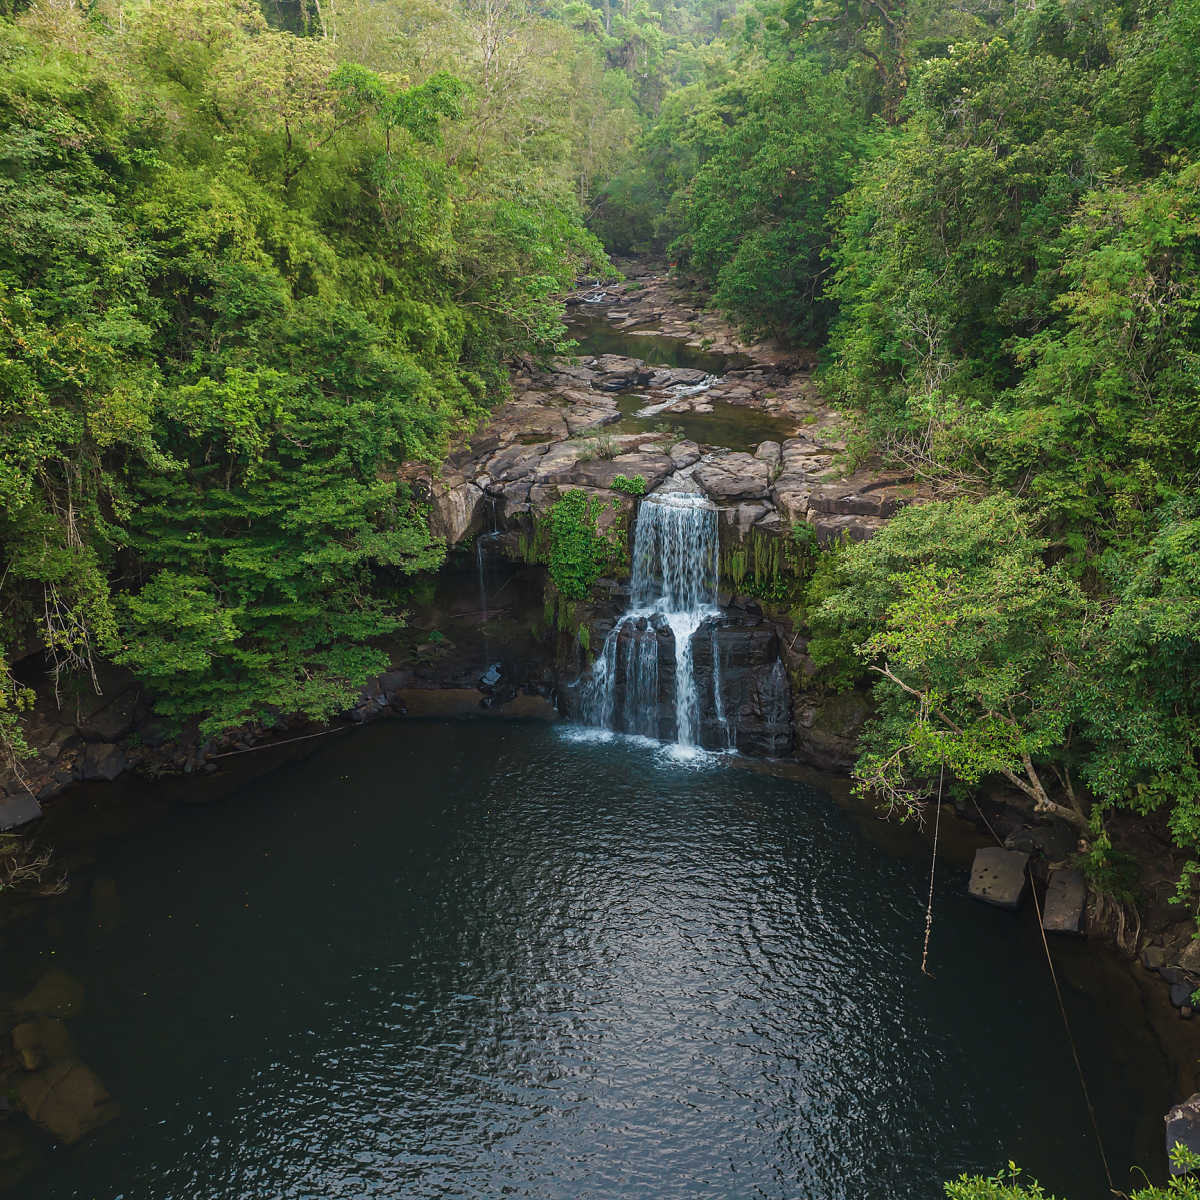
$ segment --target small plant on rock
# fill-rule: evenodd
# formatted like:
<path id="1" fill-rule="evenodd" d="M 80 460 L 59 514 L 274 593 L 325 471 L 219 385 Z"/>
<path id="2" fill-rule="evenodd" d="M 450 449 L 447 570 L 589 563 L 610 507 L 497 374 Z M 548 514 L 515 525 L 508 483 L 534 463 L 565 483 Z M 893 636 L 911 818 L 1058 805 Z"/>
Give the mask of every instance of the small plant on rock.
<path id="1" fill-rule="evenodd" d="M 611 483 L 612 489 L 636 497 L 644 495 L 647 489 L 647 482 L 644 476 L 640 474 L 629 477 L 623 474 L 616 474 Z"/>

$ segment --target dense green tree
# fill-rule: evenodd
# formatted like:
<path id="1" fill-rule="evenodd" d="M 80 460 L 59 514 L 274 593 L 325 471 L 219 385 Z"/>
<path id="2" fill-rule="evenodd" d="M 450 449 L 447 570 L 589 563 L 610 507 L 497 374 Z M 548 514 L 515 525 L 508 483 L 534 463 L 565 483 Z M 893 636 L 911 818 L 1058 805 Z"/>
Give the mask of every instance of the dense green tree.
<path id="1" fill-rule="evenodd" d="M 836 198 L 846 189 L 851 171 L 862 147 L 861 124 L 845 97 L 842 77 L 824 74 L 804 60 L 768 68 L 745 83 L 730 84 L 721 90 L 684 135 L 697 138 L 700 164 L 680 199 L 687 230 L 673 243 L 672 253 L 711 290 L 713 299 L 751 331 L 799 339 L 821 333 L 828 312 L 823 293 L 825 258 L 830 238 L 829 215 Z"/>
<path id="2" fill-rule="evenodd" d="M 488 13 L 464 4 L 452 28 L 471 50 L 466 80 L 436 68 L 407 79 L 348 60 L 330 28 L 279 29 L 243 0 L 188 0 L 171 6 L 127 5 L 118 15 L 38 4 L 16 22 L 0 22 L 0 217 L 5 235 L 0 251 L 0 535 L 5 551 L 2 643 L 9 658 L 42 645 L 60 667 L 88 671 L 108 655 L 148 681 L 163 715 L 215 729 L 269 715 L 323 716 L 345 705 L 381 658 L 370 644 L 402 619 L 389 597 L 396 577 L 435 564 L 441 551 L 393 468 L 405 458 L 435 462 L 505 388 L 508 355 L 554 351 L 565 337 L 553 297 L 600 248 L 581 226 L 572 118 L 523 142 L 541 83 L 519 82 L 507 42 L 487 59 Z M 544 87 L 569 89 L 571 36 L 560 24 L 542 23 L 524 44 L 557 46 L 564 67 Z M 16 746 L 11 718 L 24 693 L 5 683 L 5 740 Z M 336 12 L 353 28 L 354 5 Z"/>

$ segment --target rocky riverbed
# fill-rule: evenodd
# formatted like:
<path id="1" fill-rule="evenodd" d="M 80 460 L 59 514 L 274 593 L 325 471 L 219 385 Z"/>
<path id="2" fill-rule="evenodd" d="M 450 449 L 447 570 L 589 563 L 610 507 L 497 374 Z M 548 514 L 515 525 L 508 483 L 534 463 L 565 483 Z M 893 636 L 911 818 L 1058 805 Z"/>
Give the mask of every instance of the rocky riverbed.
<path id="1" fill-rule="evenodd" d="M 809 524 L 819 542 L 868 539 L 894 511 L 920 495 L 912 478 L 876 470 L 842 471 L 837 458 L 844 450 L 837 414 L 822 400 L 813 383 L 811 358 L 766 343 L 746 344 L 720 318 L 697 311 L 665 276 L 651 275 L 622 284 L 583 290 L 568 298 L 568 327 L 580 332 L 583 342 L 606 340 L 593 332 L 600 321 L 626 345 L 662 359 L 679 356 L 661 352 L 672 342 L 693 351 L 705 366 L 675 366 L 630 354 L 600 353 L 560 359 L 544 370 L 529 366 L 513 373 L 513 396 L 438 473 L 414 464 L 405 475 L 429 489 L 435 528 L 451 546 L 497 523 L 502 527 L 531 514 L 536 519 L 572 487 L 619 500 L 626 518 L 633 500 L 612 486 L 617 477 L 644 479 L 646 490 L 702 491 L 721 511 L 724 535 L 742 541 L 753 531 L 781 535 L 797 523 Z"/>
<path id="2" fill-rule="evenodd" d="M 649 273 L 615 285 L 583 288 L 565 300 L 569 326 L 585 348 L 542 369 L 525 363 L 512 371 L 512 397 L 436 472 L 422 464 L 405 464 L 398 474 L 427 493 L 433 528 L 452 550 L 491 532 L 493 557 L 513 557 L 516 536 L 533 527 L 569 489 L 604 498 L 603 523 L 627 539 L 637 500 L 613 484 L 641 477 L 646 491 L 701 491 L 719 510 L 722 553 L 790 535 L 796 525 L 807 525 L 819 542 L 868 539 L 897 508 L 919 497 L 912 480 L 876 471 L 841 472 L 838 419 L 813 386 L 811 357 L 761 343 L 746 343 L 717 315 L 703 311 L 665 275 Z M 0 829 L 17 827 L 39 816 L 40 804 L 77 780 L 110 780 L 127 770 L 202 769 L 217 756 L 301 731 L 284 722 L 212 741 L 192 732 L 170 737 L 154 719 L 140 685 L 121 670 L 107 670 L 96 680 L 56 694 L 48 680 L 32 678 L 40 697 L 26 724 L 37 758 L 0 771 Z M 798 693 L 792 710 L 798 737 L 753 728 L 757 693 L 748 685 L 742 750 L 791 745 L 808 761 L 833 768 L 848 762 L 865 709 L 861 699 Z M 462 651 L 435 645 L 416 657 L 409 637 L 393 647 L 393 669 L 370 685 L 352 716 L 360 720 L 404 709 L 410 691 L 443 688 L 478 694 L 480 667 L 476 633 L 467 634 Z M 805 676 L 802 638 L 764 622 L 757 602 L 728 592 L 730 659 L 765 674 L 781 652 L 794 679 Z M 584 665 L 579 655 L 562 660 L 524 644 L 506 678 L 473 699 L 508 701 L 519 694 L 567 695 L 562 685 Z M 462 634 L 479 597 L 469 576 L 458 593 L 439 602 L 457 611 L 454 627 Z M 621 607 L 620 591 L 610 587 L 594 612 L 598 637 Z M 636 349 L 641 355 L 586 352 L 588 342 Z M 524 608 L 532 613 L 538 585 L 526 579 Z"/>

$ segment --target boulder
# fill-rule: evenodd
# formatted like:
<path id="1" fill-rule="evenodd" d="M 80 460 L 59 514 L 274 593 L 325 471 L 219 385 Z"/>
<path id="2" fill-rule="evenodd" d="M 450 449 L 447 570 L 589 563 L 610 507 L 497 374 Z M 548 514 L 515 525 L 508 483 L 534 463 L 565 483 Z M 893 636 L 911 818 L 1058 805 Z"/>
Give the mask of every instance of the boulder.
<path id="1" fill-rule="evenodd" d="M 13 1046 L 24 1069 L 30 1072 L 39 1069 L 47 1063 L 72 1058 L 74 1051 L 70 1036 L 64 1023 L 56 1018 L 44 1016 L 18 1024 L 12 1031 Z"/>
<path id="2" fill-rule="evenodd" d="M 479 521 L 483 490 L 474 482 L 459 482 L 455 484 L 445 484 L 438 482 L 431 487 L 431 507 L 429 517 L 430 533 L 443 538 L 449 546 L 455 545 L 473 532 Z"/>
<path id="3" fill-rule="evenodd" d="M 722 508 L 720 512 L 720 521 L 731 530 L 736 541 L 741 542 L 748 536 L 750 529 L 760 522 L 771 511 L 766 503 L 745 502 Z"/>
<path id="4" fill-rule="evenodd" d="M 499 409 L 493 423 L 498 426 L 510 440 L 518 440 L 526 444 L 565 438 L 568 432 L 566 420 L 562 412 L 546 403 L 532 403 L 524 402 L 506 404 Z"/>
<path id="5" fill-rule="evenodd" d="M 803 474 L 782 474 L 771 489 L 770 496 L 778 510 L 789 524 L 801 523 L 807 518 L 812 487 L 807 483 Z"/>
<path id="6" fill-rule="evenodd" d="M 1087 884 L 1081 872 L 1073 868 L 1057 867 L 1051 869 L 1042 914 L 1043 928 L 1048 932 L 1078 934 L 1083 932 L 1083 923 L 1087 894 Z"/>
<path id="7" fill-rule="evenodd" d="M 582 460 L 590 460 L 594 455 L 594 445 L 584 441 L 568 441 L 550 447 L 544 456 L 537 462 L 534 473 L 534 478 L 537 483 L 567 483 L 571 481 L 577 464 Z"/>
<path id="8" fill-rule="evenodd" d="M 23 791 L 0 799 L 0 832 L 5 832 L 25 825 L 41 817 L 42 809 L 36 798 Z"/>
<path id="9" fill-rule="evenodd" d="M 1179 1143 L 1195 1153 L 1200 1153 L 1200 1093 L 1193 1093 L 1188 1099 L 1170 1109 L 1165 1116 L 1165 1141 L 1169 1159 L 1173 1148 Z M 1186 1173 L 1177 1169 L 1172 1161 L 1170 1170 L 1173 1175 Z"/>
<path id="10" fill-rule="evenodd" d="M 782 447 L 778 442 L 770 441 L 763 441 L 755 450 L 754 457 L 767 464 L 772 478 L 778 476 L 782 469 Z"/>
<path id="11" fill-rule="evenodd" d="M 602 401 L 584 404 L 575 404 L 565 412 L 565 421 L 569 434 L 573 437 L 590 430 L 620 421 L 621 414 L 614 404 L 605 405 Z"/>
<path id="12" fill-rule="evenodd" d="M 80 777 L 85 780 L 98 780 L 111 781 L 121 774 L 126 765 L 126 756 L 118 746 L 107 743 L 91 743 L 86 747 Z"/>
<path id="13" fill-rule="evenodd" d="M 770 473 L 768 465 L 746 453 L 737 452 L 706 458 L 697 465 L 693 476 L 709 497 L 715 501 L 726 501 L 766 499 L 769 491 Z"/>
<path id="14" fill-rule="evenodd" d="M 845 541 L 854 542 L 866 542 L 883 526 L 883 518 L 849 515 L 828 515 L 816 513 L 809 509 L 808 520 L 814 531 L 818 544 L 824 547 Z"/>
<path id="15" fill-rule="evenodd" d="M 118 1107 L 93 1071 L 78 1059 L 70 1059 L 47 1066 L 24 1076 L 18 1083 L 17 1092 L 20 1106 L 29 1117 L 62 1143 L 71 1144 L 118 1116 Z"/>
<path id="16" fill-rule="evenodd" d="M 619 474 L 631 479 L 639 475 L 646 479 L 646 491 L 651 491 L 662 483 L 675 469 L 675 464 L 667 454 L 637 451 L 633 453 L 619 455 L 611 459 L 597 459 L 576 463 L 570 473 L 568 481 L 577 486 L 593 488 L 611 488 L 614 480 Z"/>
<path id="17" fill-rule="evenodd" d="M 623 391 L 629 388 L 649 383 L 654 373 L 642 360 L 617 355 L 607 354 L 598 356 L 588 361 L 587 365 L 595 372 L 593 380 L 594 386 L 606 391 Z"/>
<path id="18" fill-rule="evenodd" d="M 815 488 L 809 504 L 813 511 L 833 515 L 887 518 L 914 498 L 915 492 L 911 479 L 893 478 L 880 478 L 865 471 L 840 481 L 824 483 Z"/>
<path id="19" fill-rule="evenodd" d="M 1194 980 L 1181 978 L 1181 979 L 1169 985 L 1169 999 L 1172 1006 L 1180 1008 L 1190 1005 L 1192 995 L 1200 985 Z"/>
<path id="20" fill-rule="evenodd" d="M 968 890 L 972 897 L 999 907 L 1014 910 L 1019 907 L 1026 887 L 1026 869 L 1029 859 L 1028 854 L 995 847 L 985 847 L 976 852 L 972 868 Z"/>
<path id="21" fill-rule="evenodd" d="M 677 368 L 659 368 L 654 370 L 649 380 L 650 387 L 661 389 L 676 386 L 693 386 L 700 383 L 708 377 L 706 372 L 697 369 Z"/>
<path id="22" fill-rule="evenodd" d="M 1161 946 L 1147 946 L 1142 953 L 1142 962 L 1145 969 L 1149 971 L 1156 971 L 1167 965 L 1167 950 Z"/>
<path id="23" fill-rule="evenodd" d="M 682 469 L 698 463 L 701 457 L 701 453 L 697 443 L 690 440 L 684 440 L 670 447 L 669 454 L 677 469 Z"/>
<path id="24" fill-rule="evenodd" d="M 1200 938 L 1194 937 L 1186 942 L 1181 950 L 1175 957 L 1179 966 L 1185 970 L 1200 977 Z"/>
<path id="25" fill-rule="evenodd" d="M 487 464 L 487 471 L 495 484 L 503 484 L 526 478 L 531 478 L 540 460 L 548 448 L 548 443 L 529 445 L 514 445 L 500 451 L 490 458 Z"/>

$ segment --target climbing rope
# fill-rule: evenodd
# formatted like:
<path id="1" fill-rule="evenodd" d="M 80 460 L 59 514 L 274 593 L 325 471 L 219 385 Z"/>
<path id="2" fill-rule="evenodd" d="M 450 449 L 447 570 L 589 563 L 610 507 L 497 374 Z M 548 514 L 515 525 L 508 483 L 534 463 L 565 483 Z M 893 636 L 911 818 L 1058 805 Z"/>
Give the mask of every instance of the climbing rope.
<path id="1" fill-rule="evenodd" d="M 1043 923 L 1043 913 L 1037 893 L 1036 882 L 1027 867 L 1031 892 L 1033 896 L 1039 931 L 1058 1006 L 1096 1142 L 1098 1151 L 1110 1193 L 1121 1200 L 1128 1200 L 1128 1195 L 1117 1188 L 1111 1172 L 1098 1121 L 1068 1016 L 1066 1010 Z M 980 817 L 999 846 L 1004 849 L 1003 843 L 973 796 L 973 802 Z"/>
<path id="2" fill-rule="evenodd" d="M 1082 1092 L 1089 1115 L 1103 1169 L 1112 1195 L 1124 1198 L 1126 1194 L 1116 1188 L 1105 1149 L 1095 1109 L 1089 1091 L 1076 1044 L 1066 1010 L 1043 923 L 1042 909 L 1038 898 L 1036 884 L 1030 872 L 1030 887 L 1036 911 L 1039 931 L 1062 1020 L 1077 1072 Z"/>
<path id="3" fill-rule="evenodd" d="M 934 833 L 932 847 L 928 902 L 925 922 L 924 941 L 921 965 L 921 973 L 932 978 L 932 973 L 928 971 L 927 965 L 932 922 L 936 861 L 940 824 L 940 816 L 942 804 L 944 775 L 944 762 L 940 769 Z"/>

